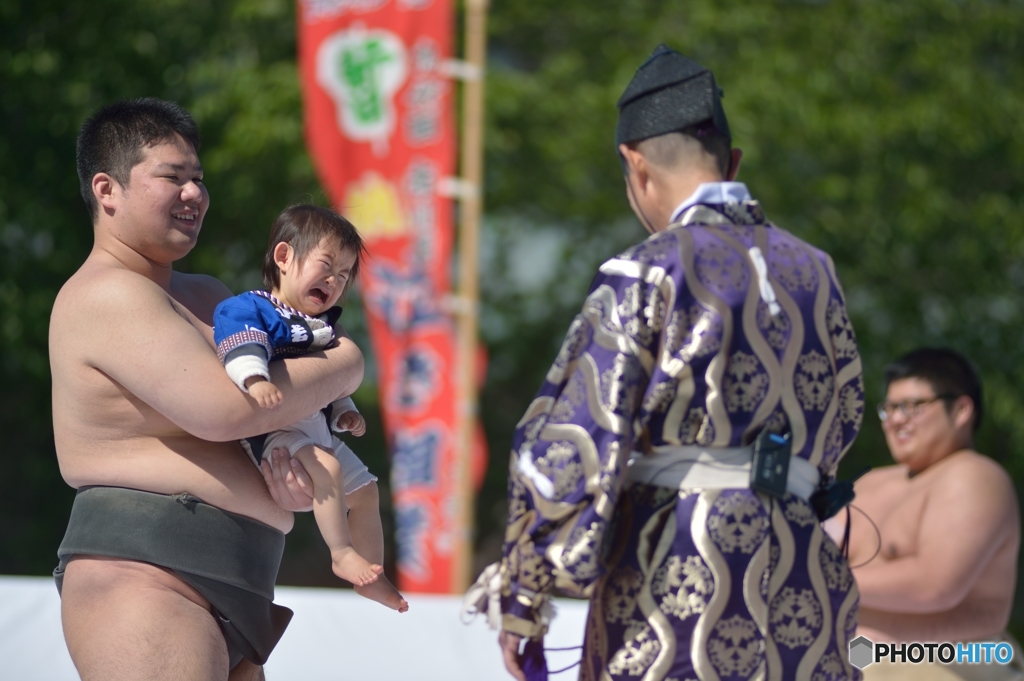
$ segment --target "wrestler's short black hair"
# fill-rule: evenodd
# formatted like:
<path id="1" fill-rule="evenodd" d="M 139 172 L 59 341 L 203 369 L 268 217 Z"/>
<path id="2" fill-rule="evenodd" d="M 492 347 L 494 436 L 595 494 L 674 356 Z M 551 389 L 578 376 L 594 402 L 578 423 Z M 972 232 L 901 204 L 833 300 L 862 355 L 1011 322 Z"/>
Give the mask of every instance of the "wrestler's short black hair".
<path id="1" fill-rule="evenodd" d="M 980 426 L 983 414 L 982 385 L 978 372 L 971 361 L 961 353 L 948 348 L 934 348 L 926 347 L 914 350 L 900 357 L 886 367 L 884 371 L 884 379 L 886 390 L 892 382 L 903 379 L 914 378 L 928 382 L 937 395 L 947 395 L 952 396 L 944 401 L 948 409 L 955 398 L 965 395 L 972 400 L 974 408 L 972 430 L 976 432 Z"/>
<path id="2" fill-rule="evenodd" d="M 274 222 L 264 260 L 262 272 L 264 284 L 269 291 L 280 285 L 280 271 L 274 259 L 274 251 L 278 244 L 287 243 L 292 247 L 296 260 L 300 262 L 326 238 L 336 239 L 342 250 L 355 252 L 356 258 L 343 294 L 358 275 L 361 261 L 367 252 L 361 236 L 353 224 L 345 218 L 331 209 L 309 204 L 295 204 L 284 209 Z"/>
<path id="3" fill-rule="evenodd" d="M 99 206 L 92 192 L 92 181 L 97 173 L 109 173 L 123 188 L 129 185 L 131 169 L 142 161 L 144 148 L 179 136 L 191 144 L 198 154 L 200 147 L 200 135 L 198 126 L 190 114 L 176 103 L 155 98 L 148 97 L 115 102 L 100 109 L 83 124 L 78 135 L 76 152 L 80 192 L 93 219 L 97 218 Z"/>

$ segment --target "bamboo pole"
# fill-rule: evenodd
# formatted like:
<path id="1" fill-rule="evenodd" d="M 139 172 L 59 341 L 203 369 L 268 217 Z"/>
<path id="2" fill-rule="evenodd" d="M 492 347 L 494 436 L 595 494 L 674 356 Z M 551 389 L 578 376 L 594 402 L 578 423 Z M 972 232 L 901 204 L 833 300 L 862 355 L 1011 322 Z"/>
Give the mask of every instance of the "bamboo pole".
<path id="1" fill-rule="evenodd" d="M 478 77 L 465 80 L 463 92 L 462 143 L 460 169 L 461 178 L 470 191 L 463 193 L 460 208 L 459 256 L 459 312 L 457 326 L 458 369 L 457 380 L 457 487 L 455 501 L 455 512 L 457 536 L 451 586 L 453 593 L 463 593 L 470 584 L 472 563 L 475 497 L 472 482 L 471 467 L 473 435 L 477 414 L 477 389 L 476 370 L 479 285 L 478 278 L 479 227 L 482 210 L 483 152 L 483 115 L 484 73 L 486 54 L 486 36 L 487 0 L 467 0 L 465 23 L 465 61 L 476 70 Z"/>

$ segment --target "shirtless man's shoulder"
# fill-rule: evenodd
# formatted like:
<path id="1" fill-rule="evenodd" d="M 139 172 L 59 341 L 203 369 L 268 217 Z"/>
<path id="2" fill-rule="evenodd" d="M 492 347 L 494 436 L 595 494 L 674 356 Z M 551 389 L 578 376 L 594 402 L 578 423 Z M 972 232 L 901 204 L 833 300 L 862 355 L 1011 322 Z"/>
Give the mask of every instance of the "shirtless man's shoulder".
<path id="1" fill-rule="evenodd" d="M 859 497 L 865 493 L 870 493 L 885 487 L 905 484 L 908 480 L 907 468 L 902 465 L 891 465 L 873 468 L 862 476 L 855 484 Z"/>
<path id="2" fill-rule="evenodd" d="M 51 340 L 57 341 L 68 340 L 66 344 L 78 347 L 92 339 L 81 334 L 100 323 L 106 315 L 124 315 L 155 302 L 163 303 L 165 307 L 169 302 L 169 295 L 149 278 L 124 268 L 91 263 L 87 261 L 61 288 L 55 300 L 51 315 Z M 75 334 L 63 334 L 62 324 L 75 323 Z M 84 328 L 79 326 L 82 321 L 88 322 Z"/>
<path id="3" fill-rule="evenodd" d="M 953 504 L 960 507 L 984 506 L 1003 509 L 1007 514 L 1017 515 L 1016 493 L 1010 476 L 1002 466 L 991 458 L 974 451 L 965 449 L 951 454 L 912 477 L 904 465 L 887 466 L 869 471 L 856 485 L 857 503 L 883 515 L 895 507 L 903 506 L 917 498 L 929 507 L 938 512 L 943 504 Z"/>
<path id="4" fill-rule="evenodd" d="M 994 486 L 1000 491 L 1012 491 L 1013 487 L 1011 478 L 1004 468 L 996 461 L 990 457 L 969 449 L 965 449 L 951 454 L 936 466 L 931 466 L 928 470 L 934 469 L 936 482 L 941 482 L 945 485 L 954 486 L 963 486 L 976 492 L 980 483 L 986 486 L 979 488 L 992 491 Z"/>
<path id="5" fill-rule="evenodd" d="M 958 506 L 968 512 L 980 522 L 994 527 L 993 532 L 1003 542 L 1019 537 L 1019 508 L 1013 482 L 1006 470 L 994 459 L 971 450 L 962 450 L 951 455 L 929 470 L 934 469 L 934 478 L 930 485 L 930 502 L 937 507 Z"/>
<path id="6" fill-rule="evenodd" d="M 218 279 L 210 275 L 171 272 L 168 290 L 162 288 L 150 278 L 129 269 L 90 258 L 61 288 L 55 301 L 52 314 L 56 317 L 77 311 L 86 312 L 101 312 L 107 308 L 116 313 L 120 306 L 151 302 L 153 298 L 177 301 L 193 310 L 197 317 L 203 317 L 199 313 L 207 308 L 212 312 L 218 303 L 231 295 L 231 291 Z"/>
<path id="7" fill-rule="evenodd" d="M 1017 515 L 1016 496 L 1011 478 L 1002 466 L 991 458 L 969 449 L 964 449 L 951 454 L 912 477 L 906 475 L 906 469 L 902 466 L 888 467 L 903 471 L 903 484 L 908 494 L 925 496 L 932 512 L 944 512 L 946 503 L 961 507 L 986 507 Z M 900 476 L 894 471 L 884 478 L 880 477 L 872 483 L 878 486 L 868 493 L 882 495 L 891 494 L 900 482 Z"/>
<path id="8" fill-rule="evenodd" d="M 207 325 L 212 324 L 213 312 L 218 304 L 232 295 L 230 289 L 217 278 L 207 275 L 175 272 L 172 277 L 171 284 L 171 293 L 174 299 L 189 307 L 192 313 Z"/>
<path id="9" fill-rule="evenodd" d="M 926 487 L 930 490 L 957 492 L 970 491 L 972 497 L 979 488 L 1000 492 L 1013 492 L 1012 480 L 1003 467 L 990 457 L 968 449 L 951 454 L 918 474 L 911 476 L 906 465 L 892 465 L 872 469 L 856 483 L 857 494 L 859 499 L 887 496 L 897 489 Z"/>

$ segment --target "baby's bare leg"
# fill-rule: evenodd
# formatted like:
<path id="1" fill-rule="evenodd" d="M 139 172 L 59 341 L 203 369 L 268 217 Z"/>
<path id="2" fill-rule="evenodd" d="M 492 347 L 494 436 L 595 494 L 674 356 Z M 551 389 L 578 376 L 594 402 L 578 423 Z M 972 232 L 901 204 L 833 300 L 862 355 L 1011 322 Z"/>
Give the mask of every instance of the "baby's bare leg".
<path id="1" fill-rule="evenodd" d="M 340 577 L 358 586 L 367 585 L 377 580 L 383 569 L 379 563 L 373 564 L 364 559 L 353 547 L 347 516 L 348 509 L 343 491 L 343 472 L 340 464 L 331 452 L 312 445 L 305 445 L 294 454 L 308 473 L 314 488 L 314 515 L 321 533 L 331 550 L 333 571 Z"/>
<path id="2" fill-rule="evenodd" d="M 382 527 L 379 512 L 379 492 L 376 482 L 372 482 L 345 496 L 349 511 L 349 524 L 352 543 L 367 559 L 376 562 L 382 562 L 384 555 L 384 543 Z"/>
<path id="3" fill-rule="evenodd" d="M 378 563 L 383 563 L 384 545 L 382 527 L 379 512 L 379 496 L 377 484 L 372 481 L 346 497 L 349 508 L 349 525 L 352 543 L 358 552 L 369 560 Z M 356 591 L 361 595 L 400 612 L 408 610 L 408 603 L 390 582 L 385 575 L 381 574 L 378 580 L 365 586 L 356 586 Z"/>

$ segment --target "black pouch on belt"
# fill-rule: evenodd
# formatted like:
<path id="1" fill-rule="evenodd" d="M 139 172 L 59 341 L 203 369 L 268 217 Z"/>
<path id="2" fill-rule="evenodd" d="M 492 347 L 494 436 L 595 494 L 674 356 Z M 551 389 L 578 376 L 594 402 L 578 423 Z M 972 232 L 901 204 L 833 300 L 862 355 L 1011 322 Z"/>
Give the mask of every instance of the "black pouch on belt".
<path id="1" fill-rule="evenodd" d="M 784 435 L 762 431 L 753 444 L 753 455 L 751 469 L 750 487 L 754 490 L 771 496 L 781 498 L 785 495 L 787 486 L 789 464 L 791 453 L 791 436 L 788 432 Z"/>

